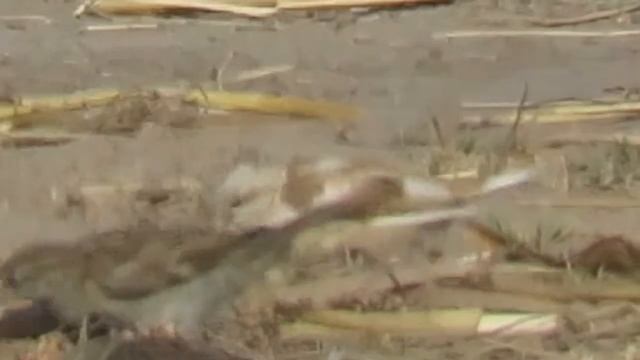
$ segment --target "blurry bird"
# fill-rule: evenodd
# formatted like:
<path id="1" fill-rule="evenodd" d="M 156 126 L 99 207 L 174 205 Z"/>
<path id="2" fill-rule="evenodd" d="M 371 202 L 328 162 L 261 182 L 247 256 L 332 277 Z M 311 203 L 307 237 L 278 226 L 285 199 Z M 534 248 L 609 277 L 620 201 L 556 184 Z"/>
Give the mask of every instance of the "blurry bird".
<path id="1" fill-rule="evenodd" d="M 146 328 L 161 324 L 172 324 L 183 334 L 197 336 L 205 320 L 213 316 L 226 316 L 232 313 L 233 300 L 251 283 L 259 280 L 269 268 L 287 259 L 293 239 L 302 230 L 338 218 L 348 218 L 359 213 L 359 209 L 370 206 L 375 194 L 387 186 L 385 181 L 372 179 L 339 201 L 312 209 L 282 227 L 257 229 L 251 232 L 230 236 L 198 228 L 168 230 L 147 226 L 121 231 L 110 231 L 82 239 L 74 243 L 56 244 L 35 244 L 19 250 L 0 266 L 0 279 L 22 297 L 39 301 L 46 301 L 60 322 L 67 324 L 79 324 L 87 316 L 93 314 L 108 314 Z"/>
<path id="2" fill-rule="evenodd" d="M 366 159 L 346 159 L 331 157 L 309 158 L 294 157 L 285 167 L 261 166 L 241 164 L 229 176 L 219 189 L 218 194 L 221 208 L 218 212 L 228 231 L 241 232 L 258 227 L 278 227 L 293 221 L 308 210 L 334 203 L 345 197 L 368 181 L 375 180 L 385 184 L 372 197 L 367 204 L 359 209 L 361 217 L 370 217 L 392 213 L 421 212 L 430 209 L 440 213 L 445 218 L 450 210 L 452 219 L 464 207 L 474 199 L 527 182 L 535 175 L 532 169 L 509 170 L 491 177 L 466 192 L 461 192 L 436 179 L 411 174 L 396 166 Z M 402 221 L 406 221 L 412 215 L 404 214 Z M 423 221 L 419 216 L 410 221 Z"/>
<path id="3" fill-rule="evenodd" d="M 246 167 L 231 175 L 221 191 L 238 210 L 254 207 L 255 212 L 233 213 L 231 218 L 243 215 L 233 233 L 197 228 L 160 229 L 152 226 L 142 226 L 132 229 L 104 232 L 72 243 L 58 244 L 35 244 L 22 249 L 7 259 L 0 268 L 0 279 L 22 297 L 38 301 L 46 301 L 61 323 L 78 324 L 89 314 L 106 314 L 146 328 L 161 324 L 173 324 L 181 334 L 197 336 L 206 320 L 214 316 L 228 316 L 232 314 L 234 300 L 252 283 L 260 280 L 270 268 L 288 260 L 294 240 L 301 232 L 336 220 L 363 219 L 395 202 L 401 205 L 412 202 L 433 206 L 429 209 L 382 217 L 365 222 L 374 230 L 398 226 L 409 226 L 471 216 L 474 210 L 465 205 L 445 186 L 429 180 L 401 175 L 397 172 L 374 165 L 330 158 L 311 161 L 295 160 L 286 167 L 282 183 L 265 181 L 253 187 L 247 178 L 260 178 L 254 170 Z M 526 182 L 533 174 L 527 170 L 491 177 L 480 190 L 482 194 Z M 271 200 L 271 208 L 259 200 L 261 196 Z M 257 217 L 258 213 L 267 217 Z"/>

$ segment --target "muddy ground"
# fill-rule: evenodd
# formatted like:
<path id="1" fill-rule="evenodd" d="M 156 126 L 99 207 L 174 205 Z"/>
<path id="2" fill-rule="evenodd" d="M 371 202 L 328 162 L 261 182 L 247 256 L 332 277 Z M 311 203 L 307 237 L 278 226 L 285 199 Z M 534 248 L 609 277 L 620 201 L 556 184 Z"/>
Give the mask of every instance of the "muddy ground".
<path id="1" fill-rule="evenodd" d="M 214 190 L 240 156 L 254 151 L 269 162 L 303 154 L 333 154 L 366 156 L 407 161 L 426 167 L 432 162 L 431 145 L 435 142 L 430 119 L 436 116 L 450 139 L 462 136 L 455 128 L 462 115 L 461 104 L 472 102 L 519 102 L 525 82 L 528 86 L 527 101 L 601 97 L 607 89 L 619 87 L 630 89 L 640 87 L 640 44 L 635 36 L 603 38 L 556 38 L 544 37 L 443 39 L 448 31 L 479 29 L 535 29 L 518 18 L 525 16 L 562 17 L 582 14 L 606 8 L 608 1 L 562 1 L 554 6 L 545 6 L 546 1 L 457 1 L 453 4 L 371 12 L 326 12 L 319 14 L 288 14 L 275 19 L 251 20 L 220 16 L 202 16 L 198 18 L 116 18 L 114 22 L 158 23 L 160 28 L 122 31 L 86 31 L 86 25 L 111 22 L 94 18 L 73 19 L 74 1 L 0 1 L 1 15 L 42 15 L 52 22 L 0 20 L 0 92 L 4 99 L 35 93 L 58 93 L 103 86 L 129 88 L 180 81 L 192 84 L 220 80 L 225 90 L 247 90 L 328 99 L 356 104 L 367 111 L 346 142 L 338 139 L 335 126 L 323 122 L 289 119 L 255 119 L 250 115 L 241 115 L 238 123 L 190 128 L 147 126 L 131 137 L 92 138 L 57 147 L 0 150 L 0 236 L 3 257 L 18 246 L 34 241 L 71 239 L 102 229 L 128 224 L 126 216 L 111 214 L 97 223 L 78 216 L 60 216 L 59 205 L 52 201 L 52 189 L 69 188 L 81 183 L 160 179 L 179 175 L 196 178 Z M 539 187 L 504 198 L 491 199 L 484 210 L 526 233 L 543 222 L 574 229 L 586 234 L 615 233 L 638 239 L 637 205 L 617 208 L 555 208 L 519 205 L 509 200 L 567 198 L 563 191 Z M 422 354 L 427 358 L 521 357 L 526 358 L 635 358 L 632 345 L 637 334 L 592 348 L 566 352 L 528 351 L 525 345 L 501 346 L 481 341 L 453 343 Z M 632 162 L 629 181 L 596 180 L 576 185 L 570 193 L 633 199 L 638 195 Z M 587 30 L 637 30 L 638 14 L 628 15 L 568 28 Z M 290 70 L 252 81 L 234 81 L 240 72 L 275 65 L 290 65 Z M 540 137 L 552 131 L 540 126 L 528 126 L 522 135 L 533 150 Z M 602 131 L 600 126 L 566 125 L 562 132 Z M 635 131 L 633 122 L 607 126 L 607 130 Z M 161 222 L 195 221 L 169 213 L 160 218 Z M 504 136 L 504 129 L 472 135 L 489 139 Z M 176 112 L 170 116 L 193 116 Z M 206 201 L 216 202 L 212 194 Z"/>

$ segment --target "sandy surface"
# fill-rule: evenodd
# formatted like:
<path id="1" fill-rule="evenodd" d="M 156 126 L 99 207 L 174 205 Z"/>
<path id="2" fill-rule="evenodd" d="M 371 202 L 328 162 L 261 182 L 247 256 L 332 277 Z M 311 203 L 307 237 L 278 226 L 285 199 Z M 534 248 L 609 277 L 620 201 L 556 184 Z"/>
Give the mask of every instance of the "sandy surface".
<path id="1" fill-rule="evenodd" d="M 330 13 L 317 16 L 289 15 L 260 22 L 221 16 L 203 16 L 196 20 L 145 18 L 118 18 L 113 22 L 158 23 L 158 29 L 119 31 L 86 31 L 86 26 L 111 22 L 94 18 L 74 19 L 71 15 L 77 4 L 72 1 L 4 1 L 0 1 L 0 15 L 44 15 L 52 22 L 0 20 L 0 96 L 14 98 L 33 93 L 56 93 L 105 86 L 128 88 L 178 82 L 196 84 L 220 80 L 225 90 L 249 90 L 343 101 L 361 106 L 367 112 L 347 144 L 338 142 L 334 126 L 316 122 L 273 119 L 267 122 L 248 115 L 239 116 L 240 125 L 206 126 L 195 129 L 178 129 L 159 126 L 146 127 L 132 137 L 91 138 L 60 147 L 0 150 L 0 240 L 2 255 L 29 241 L 74 238 L 123 221 L 115 215 L 104 224 L 89 223 L 79 216 L 61 216 L 52 200 L 52 191 L 88 182 L 150 180 L 181 176 L 197 178 L 211 192 L 241 155 L 254 149 L 268 160 L 286 159 L 295 154 L 336 154 L 408 159 L 418 163 L 426 156 L 429 119 L 436 115 L 446 131 L 454 133 L 463 102 L 518 102 L 526 81 L 529 101 L 602 96 L 605 89 L 616 87 L 634 88 L 640 85 L 640 44 L 635 36 L 604 38 L 554 38 L 546 37 L 445 39 L 447 33 L 460 30 L 532 28 L 514 18 L 518 16 L 570 16 L 599 9 L 597 2 L 562 1 L 559 6 L 545 7 L 543 0 L 524 2 L 518 6 L 502 1 L 459 1 L 452 5 L 367 13 Z M 488 210 L 524 228 L 535 227 L 538 219 L 550 219 L 588 233 L 621 233 L 635 235 L 640 228 L 637 209 L 554 209 L 518 206 L 499 199 L 488 202 Z M 637 13 L 620 18 L 578 26 L 582 30 L 637 30 Z M 251 81 L 235 81 L 241 72 L 268 66 L 290 66 L 286 72 Z M 532 139 L 545 131 L 533 126 L 525 134 Z M 550 192 L 531 192 L 528 197 L 549 196 Z M 634 131 L 633 124 L 620 124 L 616 128 Z M 465 344 L 458 352 L 474 351 L 473 345 Z M 580 130 L 576 126 L 567 126 L 567 132 Z M 215 202 L 212 193 L 206 201 Z"/>

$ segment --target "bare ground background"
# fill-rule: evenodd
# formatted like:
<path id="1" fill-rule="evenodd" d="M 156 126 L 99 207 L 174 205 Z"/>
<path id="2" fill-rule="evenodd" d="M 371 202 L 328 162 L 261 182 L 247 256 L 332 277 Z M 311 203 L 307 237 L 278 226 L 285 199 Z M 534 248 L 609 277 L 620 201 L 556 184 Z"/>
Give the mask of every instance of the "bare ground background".
<path id="1" fill-rule="evenodd" d="M 236 160 L 247 151 L 256 150 L 266 159 L 285 159 L 297 154 L 354 154 L 429 163 L 430 117 L 435 116 L 451 130 L 460 118 L 462 102 L 519 101 L 525 81 L 529 88 L 528 101 L 600 97 L 608 87 L 636 88 L 640 83 L 640 44 L 635 36 L 614 38 L 483 38 L 442 40 L 440 36 L 449 31 L 471 29 L 529 29 L 516 16 L 574 16 L 610 6 L 610 2 L 560 1 L 554 6 L 544 6 L 545 1 L 458 1 L 451 5 L 431 6 L 365 13 L 333 12 L 306 16 L 299 14 L 257 21 L 218 16 L 204 16 L 179 23 L 175 19 L 137 18 L 126 21 L 160 23 L 158 29 L 96 32 L 84 31 L 86 25 L 105 22 L 94 18 L 73 19 L 76 1 L 4 1 L 0 1 L 0 15 L 43 15 L 53 22 L 0 20 L 0 96 L 9 98 L 34 93 L 57 93 L 102 86 L 128 88 L 179 81 L 197 84 L 221 79 L 226 90 L 250 90 L 351 102 L 367 110 L 365 119 L 358 124 L 349 143 L 339 143 L 333 126 L 311 121 L 262 121 L 243 115 L 239 122 L 186 130 L 149 125 L 132 137 L 81 140 L 62 147 L 0 150 L 0 239 L 2 255 L 29 241 L 76 238 L 100 227 L 73 216 L 61 216 L 51 198 L 51 190 L 84 182 L 163 178 L 177 175 L 195 177 L 213 190 Z M 620 233 L 635 238 L 640 228 L 638 208 L 607 209 L 519 207 L 500 198 L 488 202 L 487 210 L 526 232 L 541 222 L 553 222 L 588 233 Z M 272 65 L 291 65 L 291 70 L 254 81 L 233 82 L 239 72 Z M 637 29 L 638 14 L 581 25 L 578 29 Z M 461 344 L 459 349 L 446 349 L 432 358 L 466 358 L 483 345 Z M 622 340 L 611 347 L 592 352 L 605 351 L 607 357 L 624 358 L 630 344 Z M 534 199 L 555 196 L 550 190 L 535 189 L 517 196 Z M 534 142 L 546 129 L 532 126 L 523 135 Z M 636 195 L 631 187 L 607 191 L 631 199 Z M 113 214 L 113 223 L 99 225 L 107 227 L 127 221 Z M 564 127 L 567 132 L 585 130 L 574 125 Z M 615 126 L 636 132 L 632 123 Z M 561 357 L 553 354 L 528 354 L 533 357 Z M 598 192 L 584 187 L 575 192 Z M 169 213 L 163 221 L 175 221 Z M 175 112 L 169 116 L 192 116 Z M 491 132 L 477 136 L 497 136 Z"/>

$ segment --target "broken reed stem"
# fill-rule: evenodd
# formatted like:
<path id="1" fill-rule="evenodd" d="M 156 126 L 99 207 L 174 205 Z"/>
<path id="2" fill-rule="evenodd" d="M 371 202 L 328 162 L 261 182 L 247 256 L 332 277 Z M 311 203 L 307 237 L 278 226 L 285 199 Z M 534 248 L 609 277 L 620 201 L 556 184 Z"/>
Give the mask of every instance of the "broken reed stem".
<path id="1" fill-rule="evenodd" d="M 127 15 L 157 13 L 184 10 L 199 11 L 222 12 L 251 17 L 260 18 L 268 17 L 277 13 L 277 9 L 272 6 L 276 4 L 268 4 L 268 6 L 236 5 L 229 3 L 198 0 L 181 1 L 177 0 L 97 0 L 90 5 L 84 4 L 77 8 L 73 15 L 78 16 L 88 11 L 114 15 Z"/>
<path id="2" fill-rule="evenodd" d="M 279 0 L 253 1 L 239 5 L 232 2 L 215 2 L 200 0 L 94 0 L 90 4 L 84 3 L 74 11 L 74 15 L 78 16 L 88 12 L 95 12 L 105 14 L 122 14 L 126 15 L 154 13 L 163 13 L 181 10 L 223 12 L 258 18 L 268 17 L 274 15 L 280 10 L 306 10 L 338 8 L 409 5 L 420 4 L 444 4 L 452 2 L 452 0 L 329 0 Z"/>
<path id="3" fill-rule="evenodd" d="M 38 21 L 42 22 L 46 24 L 51 24 L 53 21 L 49 18 L 44 16 L 38 15 L 2 15 L 4 16 L 0 16 L 0 21 Z"/>
<path id="4" fill-rule="evenodd" d="M 300 10 L 323 9 L 333 8 L 356 7 L 392 6 L 404 5 L 427 4 L 443 4 L 450 3 L 452 0 L 280 0 L 276 2 L 278 8 L 284 10 Z"/>
<path id="5" fill-rule="evenodd" d="M 550 27 L 556 27 L 570 25 L 574 25 L 597 21 L 622 15 L 640 10 L 640 3 L 635 3 L 635 4 L 617 9 L 612 9 L 595 12 L 581 16 L 569 18 L 561 19 L 530 18 L 526 19 L 531 25 Z"/>
<path id="6" fill-rule="evenodd" d="M 582 134 L 555 136 L 550 137 L 544 140 L 544 145 L 548 147 L 560 147 L 568 145 L 585 145 L 601 143 L 624 143 L 632 146 L 636 146 L 640 145 L 640 136 L 631 134 L 631 135 L 620 133 L 615 133 L 613 134 Z"/>
<path id="7" fill-rule="evenodd" d="M 571 98 L 566 98 L 540 101 L 530 102 L 525 101 L 522 105 L 523 109 L 527 109 L 538 108 L 546 106 L 568 106 L 572 104 L 578 106 L 582 104 L 597 103 L 606 103 L 606 101 L 613 102 L 617 102 L 621 101 L 617 97 L 611 100 L 607 99 L 586 100 L 570 97 Z M 466 110 L 510 110 L 517 109 L 521 101 L 515 102 L 490 102 L 468 101 L 461 104 L 462 108 Z"/>
<path id="8" fill-rule="evenodd" d="M 17 98 L 13 103 L 6 104 L 0 103 L 0 119 L 13 118 L 17 116 L 30 114 L 36 112 L 56 110 L 75 110 L 95 106 L 107 105 L 117 100 L 121 95 L 120 91 L 113 89 L 93 89 L 89 90 L 63 95 L 43 96 L 21 97 Z"/>
<path id="9" fill-rule="evenodd" d="M 20 125 L 21 116 L 32 114 L 36 112 L 81 110 L 86 108 L 104 106 L 134 96 L 147 96 L 156 95 L 161 97 L 176 98 L 202 107 L 219 109 L 229 111 L 246 111 L 279 115 L 299 116 L 312 118 L 316 117 L 340 120 L 356 120 L 359 116 L 359 109 L 353 106 L 324 100 L 316 100 L 294 97 L 280 96 L 258 93 L 215 91 L 185 89 L 176 87 L 158 87 L 129 94 L 116 89 L 91 89 L 62 95 L 40 96 L 29 96 L 19 97 L 13 102 L 0 102 L 0 120 L 5 120 L 13 126 Z"/>
<path id="10" fill-rule="evenodd" d="M 528 91 L 528 85 L 525 81 L 522 94 L 516 110 L 514 121 L 509 133 L 507 136 L 505 149 L 508 151 L 512 151 L 516 149 L 518 145 L 517 136 L 517 132 L 522 119 L 522 113 L 527 99 Z"/>
<path id="11" fill-rule="evenodd" d="M 583 197 L 579 198 L 558 199 L 530 200 L 517 200 L 517 204 L 520 206 L 537 207 L 562 208 L 596 208 L 611 209 L 640 208 L 640 200 L 626 198 L 598 198 Z"/>
<path id="12" fill-rule="evenodd" d="M 206 107 L 212 107 L 218 109 L 229 111 L 251 111 L 272 114 L 283 114 L 306 117 L 312 117 L 329 118 L 343 120 L 356 120 L 360 115 L 359 110 L 353 106 L 326 101 L 284 96 L 275 96 L 258 93 L 239 93 L 220 91 L 196 91 L 186 92 L 183 97 L 184 101 Z"/>
<path id="13" fill-rule="evenodd" d="M 640 285 L 629 279 L 611 275 L 604 279 L 596 278 L 590 275 L 574 271 L 569 272 L 564 269 L 547 266 L 520 264 L 501 264 L 493 267 L 488 273 L 491 284 L 490 288 L 495 291 L 533 296 L 567 302 L 580 300 L 585 301 L 617 300 L 624 301 L 640 301 Z"/>
<path id="14" fill-rule="evenodd" d="M 91 25 L 87 25 L 83 30 L 91 32 L 108 31 L 116 31 L 139 30 L 155 30 L 159 28 L 159 24 L 154 23 L 148 24 L 138 23 L 140 24 L 107 24 Z"/>
<path id="15" fill-rule="evenodd" d="M 488 290 L 484 290 L 455 286 L 430 284 L 407 292 L 406 295 L 411 308 L 431 309 L 454 308 L 481 308 L 486 311 L 495 312 L 538 313 L 562 313 L 566 308 L 566 304 L 556 300 L 539 298 L 524 295 L 504 293 Z"/>
<path id="16" fill-rule="evenodd" d="M 465 39 L 486 38 L 498 38 L 537 37 L 554 37 L 577 38 L 593 37 L 596 38 L 606 38 L 640 36 L 640 30 L 616 30 L 594 31 L 566 30 L 541 30 L 532 29 L 530 30 L 467 30 L 443 32 L 436 32 L 431 35 L 431 39 L 438 40 Z"/>
<path id="17" fill-rule="evenodd" d="M 430 120 L 435 132 L 436 136 L 436 137 L 441 148 L 445 148 L 446 143 L 445 142 L 444 136 L 442 132 L 442 127 L 441 129 L 440 123 L 437 117 L 436 116 L 432 116 Z"/>
<path id="18" fill-rule="evenodd" d="M 63 133 L 47 133 L 31 131 L 21 131 L 17 132 L 11 131 L 9 132 L 2 132 L 0 135 L 0 146 L 5 147 L 18 148 L 38 146 L 59 146 L 67 144 L 77 140 L 87 139 L 90 136 L 96 136 L 94 135 Z"/>
<path id="19" fill-rule="evenodd" d="M 439 334 L 446 333 L 454 335 L 468 336 L 476 334 L 483 313 L 481 309 L 456 309 L 452 310 L 408 311 L 374 312 L 361 313 L 347 310 L 329 310 L 313 311 L 302 315 L 301 320 L 306 322 L 341 329 L 363 331 L 369 333 L 389 333 L 412 334 L 416 333 L 431 334 Z"/>
<path id="20" fill-rule="evenodd" d="M 227 83 L 234 83 L 248 81 L 256 80 L 262 78 L 288 72 L 294 69 L 294 66 L 289 64 L 279 65 L 267 66 L 250 70 L 243 71 L 230 80 L 227 80 Z"/>
<path id="21" fill-rule="evenodd" d="M 616 37 L 635 36 L 640 35 L 640 30 L 619 30 L 597 31 L 565 30 L 550 30 L 528 29 L 526 30 L 472 30 L 462 31 L 440 32 L 433 33 L 431 37 L 435 40 L 446 40 L 458 38 L 485 38 L 508 37 Z M 605 10 L 577 17 L 561 19 L 552 19 L 527 17 L 522 19 L 531 25 L 545 27 L 556 27 L 581 24 L 605 19 L 622 15 L 640 10 L 640 4 L 634 4 L 618 9 Z"/>
<path id="22" fill-rule="evenodd" d="M 299 321 L 281 325 L 281 334 L 283 340 L 316 338 L 321 339 L 335 338 L 336 332 L 342 338 L 346 337 L 351 338 L 356 337 L 358 333 L 363 334 L 385 334 L 395 336 L 443 336 L 464 337 L 484 335 L 499 336 L 507 336 L 531 334 L 547 334 L 557 330 L 559 326 L 559 316 L 554 314 L 502 313 L 488 313 L 478 308 L 462 308 L 458 309 L 444 309 L 425 311 L 359 312 L 344 310 L 335 310 L 313 311 L 303 315 Z"/>
<path id="23" fill-rule="evenodd" d="M 527 122 L 534 121 L 540 124 L 549 124 L 588 121 L 598 121 L 632 119 L 636 118 L 640 112 L 640 101 L 614 100 L 609 99 L 600 101 L 596 100 L 582 101 L 572 100 L 566 100 L 551 102 L 522 108 L 522 120 Z M 512 111 L 504 111 L 492 114 L 482 114 L 466 115 L 459 124 L 463 127 L 475 127 L 502 126 L 513 123 L 514 114 L 519 110 L 515 109 Z"/>

